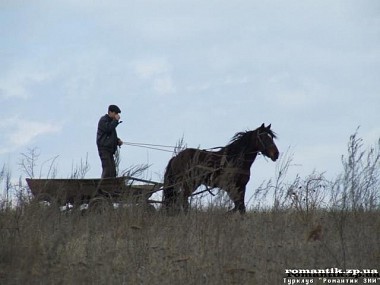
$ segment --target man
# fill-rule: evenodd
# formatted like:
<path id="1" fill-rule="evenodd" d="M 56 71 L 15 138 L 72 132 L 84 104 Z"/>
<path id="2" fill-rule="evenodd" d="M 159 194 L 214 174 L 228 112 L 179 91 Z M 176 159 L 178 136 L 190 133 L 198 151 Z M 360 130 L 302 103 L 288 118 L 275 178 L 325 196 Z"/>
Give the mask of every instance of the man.
<path id="1" fill-rule="evenodd" d="M 98 152 L 101 160 L 102 166 L 102 178 L 112 177 L 116 177 L 116 168 L 114 156 L 118 146 L 120 146 L 124 143 L 117 136 L 116 128 L 120 122 L 120 115 L 121 111 L 118 106 L 114 105 L 110 105 L 108 108 L 108 113 L 101 117 L 98 124 L 97 135 L 97 142 Z"/>

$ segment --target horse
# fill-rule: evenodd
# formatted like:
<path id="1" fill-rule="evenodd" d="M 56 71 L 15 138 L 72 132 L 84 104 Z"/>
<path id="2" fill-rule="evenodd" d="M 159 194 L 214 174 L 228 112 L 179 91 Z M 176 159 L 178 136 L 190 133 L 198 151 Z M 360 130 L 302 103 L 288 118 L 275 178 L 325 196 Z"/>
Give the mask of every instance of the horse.
<path id="1" fill-rule="evenodd" d="M 186 212 L 189 206 L 188 199 L 199 186 L 204 185 L 207 189 L 218 188 L 225 191 L 234 203 L 233 213 L 238 211 L 242 214 L 246 212 L 245 199 L 246 186 L 250 178 L 250 169 L 258 154 L 260 153 L 274 161 L 279 158 L 279 152 L 274 140 L 278 136 L 271 129 L 271 124 L 266 127 L 263 123 L 260 127 L 254 130 L 250 130 L 236 133 L 227 145 L 216 151 L 205 150 L 192 148 L 186 148 L 170 159 L 166 168 L 164 177 L 163 196 L 163 202 L 164 208 L 168 211 L 172 210 L 177 211 L 182 208 Z"/>

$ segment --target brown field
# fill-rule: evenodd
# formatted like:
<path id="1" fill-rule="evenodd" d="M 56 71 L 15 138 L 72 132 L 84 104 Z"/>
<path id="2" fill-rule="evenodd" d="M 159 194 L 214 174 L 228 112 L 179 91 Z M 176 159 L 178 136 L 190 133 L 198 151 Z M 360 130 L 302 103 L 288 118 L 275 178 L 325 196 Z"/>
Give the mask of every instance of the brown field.
<path id="1" fill-rule="evenodd" d="M 276 177 L 261 185 L 252 197 L 253 207 L 246 215 L 227 213 L 228 205 L 224 196 L 216 197 L 208 208 L 197 206 L 194 202 L 189 213 L 170 216 L 161 211 L 151 212 L 138 207 L 105 208 L 101 213 L 93 211 L 82 212 L 78 209 L 61 212 L 58 206 L 41 204 L 30 198 L 27 188 L 20 182 L 12 185 L 9 172 L 2 170 L 0 174 L 5 199 L 0 200 L 0 284 L 261 284 L 284 284 L 285 269 L 324 269 L 328 268 L 353 269 L 375 269 L 380 271 L 380 139 L 375 148 L 364 150 L 360 139 L 355 134 L 350 137 L 347 157 L 342 157 L 343 171 L 334 181 L 326 181 L 323 174 L 313 173 L 306 178 L 296 177 L 291 183 L 287 182 L 286 172 L 291 163 L 291 158 L 286 158 L 278 163 Z M 263 207 L 265 200 L 272 202 Z M 318 278 L 314 284 L 322 284 Z"/>
<path id="2" fill-rule="evenodd" d="M 112 209 L 101 214 L 88 212 L 83 215 L 79 211 L 59 212 L 56 207 L 48 207 L 34 202 L 15 209 L 4 209 L 0 214 L 0 284 L 282 284 L 286 269 L 298 268 L 305 269 L 321 269 L 330 267 L 368 269 L 380 269 L 380 215 L 378 211 L 349 212 L 317 211 L 306 213 L 291 210 L 250 212 L 243 216 L 236 214 L 226 214 L 224 209 L 193 210 L 186 215 L 168 216 L 161 213 L 149 214 L 137 208 Z"/>

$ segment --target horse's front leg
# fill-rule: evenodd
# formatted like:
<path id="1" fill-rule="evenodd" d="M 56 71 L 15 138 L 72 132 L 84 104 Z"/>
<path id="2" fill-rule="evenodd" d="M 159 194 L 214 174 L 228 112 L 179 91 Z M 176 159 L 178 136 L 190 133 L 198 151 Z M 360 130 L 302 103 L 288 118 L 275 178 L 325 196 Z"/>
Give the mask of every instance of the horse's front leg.
<path id="1" fill-rule="evenodd" d="M 189 204 L 190 206 L 188 199 L 188 197 L 186 196 L 184 196 L 182 202 L 183 211 L 186 213 L 187 213 L 189 209 Z"/>
<path id="2" fill-rule="evenodd" d="M 244 199 L 237 201 L 234 202 L 235 206 L 233 210 L 234 212 L 238 211 L 242 214 L 245 214 L 246 212 L 246 207 L 244 201 Z"/>
<path id="3" fill-rule="evenodd" d="M 234 208 L 231 210 L 234 212 L 238 211 L 242 214 L 244 214 L 246 212 L 245 201 L 245 185 L 244 187 L 236 188 L 234 192 L 235 192 L 232 198 L 232 199 L 234 203 Z"/>

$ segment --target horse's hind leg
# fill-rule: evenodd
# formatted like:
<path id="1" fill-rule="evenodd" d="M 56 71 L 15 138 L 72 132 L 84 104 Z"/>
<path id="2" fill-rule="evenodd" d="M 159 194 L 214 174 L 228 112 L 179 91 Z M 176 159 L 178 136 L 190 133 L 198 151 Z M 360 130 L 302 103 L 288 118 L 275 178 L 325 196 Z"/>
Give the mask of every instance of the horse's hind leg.
<path id="1" fill-rule="evenodd" d="M 178 186 L 172 186 L 176 184 L 170 183 L 166 185 L 170 185 L 168 187 L 164 187 L 163 196 L 163 206 L 167 213 L 172 214 L 177 214 L 180 208 L 179 205 L 180 195 L 178 192 Z"/>
<path id="2" fill-rule="evenodd" d="M 182 198 L 182 204 L 183 210 L 186 214 L 189 210 L 189 206 L 190 206 L 188 199 L 188 198 L 189 197 L 185 196 L 183 197 Z"/>
<path id="3" fill-rule="evenodd" d="M 190 188 L 189 187 L 184 185 L 182 189 L 181 196 L 181 206 L 184 212 L 187 213 L 189 209 L 190 206 L 189 201 L 189 197 L 191 194 Z"/>
<path id="4" fill-rule="evenodd" d="M 174 202 L 175 198 L 175 196 L 174 187 L 170 186 L 171 187 L 164 187 L 163 194 L 163 204 L 166 210 L 168 210 L 173 207 Z"/>

